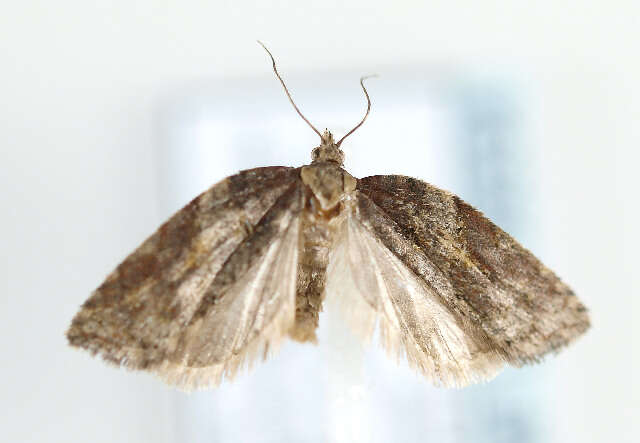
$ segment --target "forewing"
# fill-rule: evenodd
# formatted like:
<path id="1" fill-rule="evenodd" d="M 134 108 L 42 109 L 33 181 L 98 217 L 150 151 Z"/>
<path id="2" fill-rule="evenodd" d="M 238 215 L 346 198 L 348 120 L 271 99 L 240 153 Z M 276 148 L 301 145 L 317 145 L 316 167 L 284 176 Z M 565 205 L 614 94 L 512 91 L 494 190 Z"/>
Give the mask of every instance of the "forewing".
<path id="1" fill-rule="evenodd" d="M 299 170 L 285 167 L 269 167 L 243 171 L 218 183 L 188 204 L 163 225 L 108 276 L 104 283 L 92 294 L 75 317 L 67 334 L 70 344 L 100 355 L 106 360 L 135 369 L 153 369 L 164 363 L 173 353 L 185 328 L 190 322 L 223 266 L 234 252 L 244 244 L 268 211 L 276 205 L 284 194 L 299 185 Z"/>
<path id="2" fill-rule="evenodd" d="M 566 345 L 588 329 L 589 321 L 586 310 L 569 287 L 565 284 L 528 251 L 479 212 L 454 195 L 412 178 L 401 176 L 374 176 L 359 180 L 357 189 L 363 197 L 358 199 L 358 211 L 368 230 L 417 276 L 427 282 L 431 281 L 430 268 L 423 265 L 423 257 L 439 272 L 450 289 L 438 291 L 439 296 L 452 312 L 469 320 L 483 330 L 488 338 L 509 363 L 516 365 L 538 360 L 545 354 Z M 393 239 L 396 235 L 412 245 L 409 249 Z"/>
<path id="3" fill-rule="evenodd" d="M 328 295 L 342 307 L 347 319 L 359 334 L 367 338 L 378 328 L 382 345 L 393 354 L 406 357 L 409 363 L 437 385 L 458 387 L 493 377 L 504 364 L 504 359 L 495 350 L 483 331 L 449 308 L 441 294 L 452 290 L 441 272 L 420 253 L 415 251 L 412 244 L 395 232 L 393 222 L 380 213 L 376 214 L 377 219 L 370 223 L 371 212 L 362 212 L 358 206 L 353 206 L 346 214 L 339 228 L 328 271 Z M 406 254 L 416 254 L 426 278 L 418 275 L 397 256 L 381 238 L 381 234 Z M 357 200 L 363 199 L 362 204 L 367 204 L 367 196 L 357 195 Z M 376 232 L 374 226 L 384 230 Z"/>
<path id="4" fill-rule="evenodd" d="M 255 232 L 236 249 L 219 271 L 211 285 L 207 288 L 198 308 L 189 322 L 184 328 L 174 350 L 161 366 L 154 370 L 168 382 L 187 389 L 217 385 L 224 378 L 232 378 L 245 363 L 249 365 L 258 357 L 266 357 L 269 352 L 277 347 L 294 323 L 295 311 L 296 275 L 298 258 L 300 215 L 303 205 L 302 188 L 296 184 L 288 189 L 275 203 L 255 228 Z"/>

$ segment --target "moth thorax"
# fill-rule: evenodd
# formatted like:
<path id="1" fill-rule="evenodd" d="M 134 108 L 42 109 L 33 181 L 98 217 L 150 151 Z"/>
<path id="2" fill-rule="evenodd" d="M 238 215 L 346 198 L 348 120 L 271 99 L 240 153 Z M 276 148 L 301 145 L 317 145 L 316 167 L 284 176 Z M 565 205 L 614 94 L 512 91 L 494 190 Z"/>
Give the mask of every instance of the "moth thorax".
<path id="1" fill-rule="evenodd" d="M 343 166 L 344 160 L 344 153 L 335 143 L 332 134 L 327 130 L 325 130 L 321 139 L 321 145 L 313 149 L 312 154 L 312 163 L 321 162 L 332 162 L 336 163 L 340 166 Z"/>
<path id="2" fill-rule="evenodd" d="M 326 162 L 314 162 L 314 164 L 302 167 L 300 175 L 303 183 L 311 189 L 314 197 L 319 204 L 321 211 L 329 211 L 336 207 L 344 198 L 352 193 L 356 188 L 357 180 L 334 163 L 325 161 Z"/>

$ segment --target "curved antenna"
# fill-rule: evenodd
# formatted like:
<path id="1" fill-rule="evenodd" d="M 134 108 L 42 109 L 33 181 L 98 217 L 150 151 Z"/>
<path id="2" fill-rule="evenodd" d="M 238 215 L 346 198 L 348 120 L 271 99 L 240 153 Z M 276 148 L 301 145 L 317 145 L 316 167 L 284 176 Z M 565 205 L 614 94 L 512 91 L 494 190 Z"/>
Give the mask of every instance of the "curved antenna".
<path id="1" fill-rule="evenodd" d="M 309 121 L 301 112 L 296 105 L 293 100 L 289 92 L 287 87 L 284 82 L 277 70 L 276 65 L 275 59 L 271 53 L 267 48 L 261 41 L 257 40 L 258 43 L 263 47 L 270 57 L 272 61 L 274 71 L 277 77 L 281 83 L 291 103 L 297 112 L 300 116 L 316 133 L 322 140 L 322 135 Z"/>
<path id="2" fill-rule="evenodd" d="M 371 101 L 368 93 L 365 87 L 363 82 L 367 79 L 373 77 L 377 77 L 377 74 L 372 75 L 364 76 L 360 78 L 360 84 L 363 90 L 367 100 L 367 109 L 365 114 L 362 120 L 350 131 L 339 140 L 336 144 L 337 147 L 340 147 L 341 143 L 350 135 L 355 131 L 364 123 L 368 116 L 370 111 L 371 105 Z"/>

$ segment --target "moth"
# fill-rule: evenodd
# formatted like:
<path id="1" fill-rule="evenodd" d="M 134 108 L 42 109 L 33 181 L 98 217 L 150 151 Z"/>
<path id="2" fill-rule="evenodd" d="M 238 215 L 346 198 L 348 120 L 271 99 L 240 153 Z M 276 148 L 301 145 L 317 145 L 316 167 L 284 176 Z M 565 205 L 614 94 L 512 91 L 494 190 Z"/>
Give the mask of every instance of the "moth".
<path id="1" fill-rule="evenodd" d="M 215 386 L 248 365 L 273 353 L 286 337 L 299 342 L 315 342 L 319 316 L 325 297 L 334 298 L 357 333 L 367 340 L 377 331 L 380 343 L 389 353 L 405 359 L 436 386 L 459 387 L 492 378 L 506 364 L 516 366 L 539 361 L 544 355 L 568 345 L 590 327 L 587 311 L 571 289 L 524 247 L 459 197 L 415 178 L 397 175 L 356 178 L 343 169 L 344 154 L 340 144 L 365 121 L 372 105 L 362 78 L 360 83 L 367 99 L 367 112 L 360 123 L 336 143 L 330 131 L 319 132 L 299 111 L 278 71 L 273 57 L 265 46 L 275 72 L 296 111 L 320 137 L 320 145 L 311 150 L 312 164 L 296 168 L 277 166 L 245 170 L 210 187 L 174 215 L 132 253 L 97 288 L 75 316 L 67 333 L 69 343 L 123 367 L 153 372 L 170 384 L 185 390 Z"/>

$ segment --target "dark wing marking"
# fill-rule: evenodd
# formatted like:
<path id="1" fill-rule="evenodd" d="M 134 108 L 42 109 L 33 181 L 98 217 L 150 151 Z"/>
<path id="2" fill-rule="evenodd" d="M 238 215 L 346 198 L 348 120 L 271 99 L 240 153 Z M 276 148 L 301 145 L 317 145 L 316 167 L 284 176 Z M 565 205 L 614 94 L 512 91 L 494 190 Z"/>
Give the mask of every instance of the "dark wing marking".
<path id="1" fill-rule="evenodd" d="M 295 182 L 274 204 L 256 226 L 254 231 L 231 255 L 206 289 L 197 309 L 189 322 L 183 329 L 168 359 L 155 371 L 168 382 L 187 389 L 215 386 L 224 378 L 232 378 L 245 363 L 250 364 L 257 358 L 264 357 L 278 346 L 294 323 L 300 223 L 300 215 L 303 205 L 302 186 Z"/>
<path id="2" fill-rule="evenodd" d="M 517 366 L 540 359 L 543 355 L 568 344 L 588 329 L 589 319 L 585 308 L 569 287 L 565 284 L 528 251 L 479 212 L 456 196 L 413 178 L 401 176 L 373 176 L 359 180 L 357 190 L 367 197 L 358 199 L 358 208 L 367 228 L 384 243 L 387 248 L 417 275 L 427 282 L 433 281 L 423 263 L 423 257 L 436 267 L 450 287 L 449 291 L 437 291 L 452 312 L 469 320 L 482 329 L 497 351 L 510 363 Z M 393 240 L 395 234 L 412 244 L 410 249 Z"/>
<path id="3" fill-rule="evenodd" d="M 417 369 L 435 384 L 450 387 L 459 387 L 493 377 L 505 363 L 483 331 L 462 316 L 450 310 L 441 294 L 451 293 L 452 289 L 445 277 L 422 253 L 416 251 L 412 243 L 397 233 L 393 222 L 363 194 L 357 192 L 356 201 L 345 213 L 344 219 L 338 226 L 335 247 L 332 251 L 328 273 L 328 296 L 340 305 L 350 325 L 365 339 L 370 338 L 377 324 L 383 347 L 393 355 L 406 357 L 410 365 Z M 410 255 L 423 274 L 419 276 L 392 251 L 401 251 L 405 256 Z"/>
<path id="4" fill-rule="evenodd" d="M 70 344 L 100 355 L 106 360 L 135 369 L 153 369 L 164 363 L 172 355 L 185 328 L 191 321 L 215 280 L 221 280 L 220 271 L 235 251 L 250 242 L 251 232 L 262 232 L 259 226 L 268 211 L 278 205 L 282 196 L 299 185 L 299 170 L 285 167 L 268 167 L 244 171 L 220 182 L 193 200 L 164 224 L 120 265 L 90 297 L 73 320 L 67 335 Z"/>

